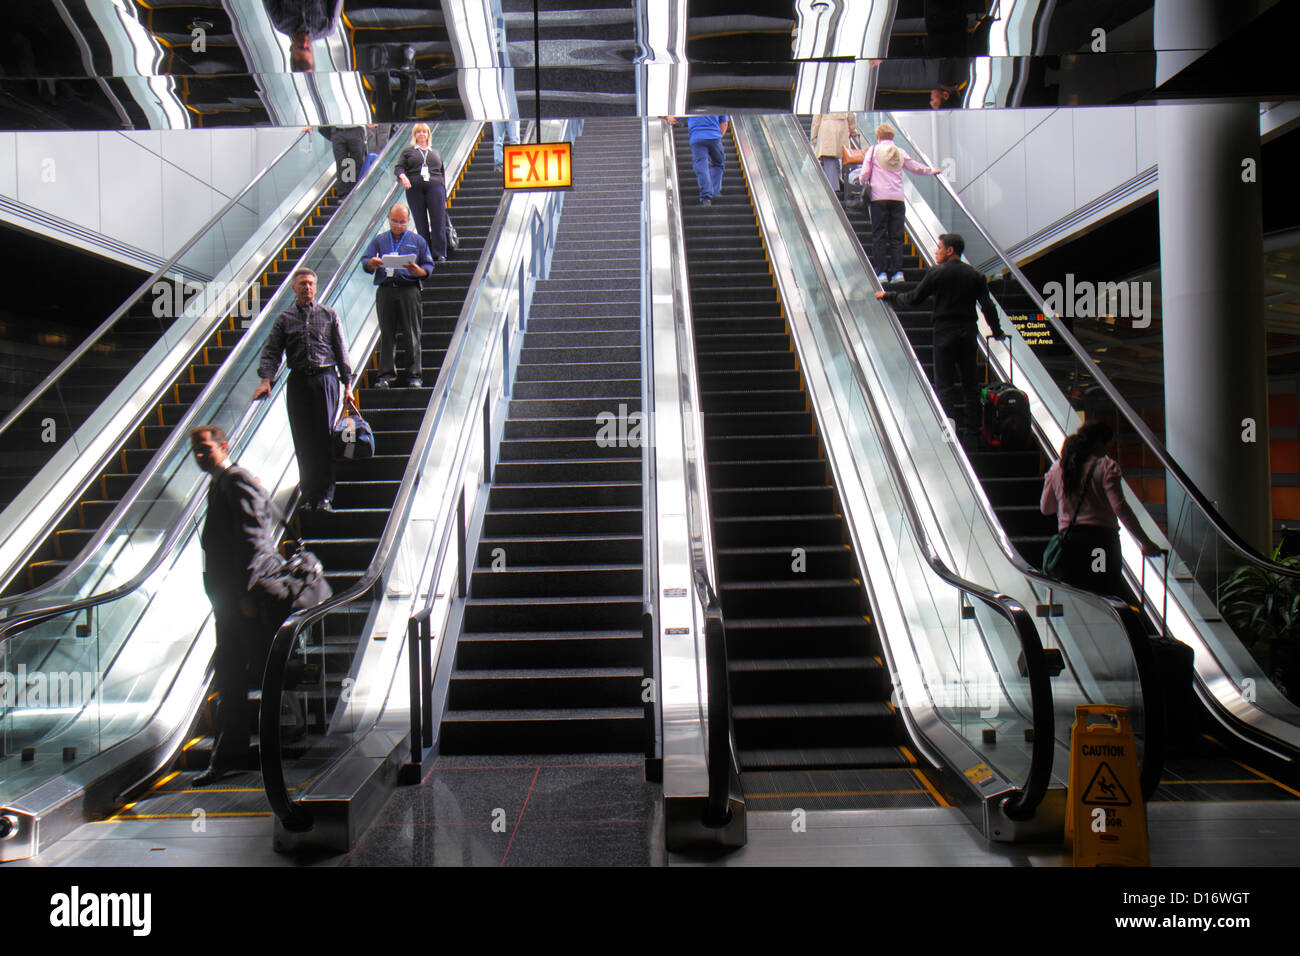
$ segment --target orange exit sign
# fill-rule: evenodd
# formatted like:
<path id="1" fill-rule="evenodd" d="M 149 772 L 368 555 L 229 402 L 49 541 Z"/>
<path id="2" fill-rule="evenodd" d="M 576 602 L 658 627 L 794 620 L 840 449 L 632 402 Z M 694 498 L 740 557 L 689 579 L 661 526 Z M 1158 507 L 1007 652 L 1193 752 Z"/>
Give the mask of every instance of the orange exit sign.
<path id="1" fill-rule="evenodd" d="M 554 143 L 513 144 L 504 146 L 504 185 L 506 189 L 563 189 L 572 187 L 572 143 Z"/>

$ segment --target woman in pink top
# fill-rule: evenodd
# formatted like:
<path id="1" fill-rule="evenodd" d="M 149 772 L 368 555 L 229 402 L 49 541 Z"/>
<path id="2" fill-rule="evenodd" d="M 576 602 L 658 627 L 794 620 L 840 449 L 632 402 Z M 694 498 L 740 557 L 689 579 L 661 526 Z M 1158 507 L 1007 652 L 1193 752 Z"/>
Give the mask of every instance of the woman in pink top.
<path id="1" fill-rule="evenodd" d="M 1064 441 L 1060 458 L 1046 474 L 1040 507 L 1043 514 L 1057 513 L 1059 531 L 1066 531 L 1074 518 L 1074 527 L 1067 536 L 1061 580 L 1102 594 L 1119 595 L 1122 589 L 1119 525 L 1120 520 L 1140 542 L 1145 555 L 1153 556 L 1160 553 L 1160 547 L 1146 535 L 1123 496 L 1120 466 L 1106 453 L 1114 438 L 1113 430 L 1103 422 L 1090 422 L 1084 424 Z"/>
<path id="2" fill-rule="evenodd" d="M 877 144 L 867 151 L 858 175 L 858 183 L 871 186 L 870 212 L 872 224 L 873 252 L 872 258 L 881 284 L 904 282 L 903 268 L 904 215 L 902 173 L 904 169 L 914 174 L 936 175 L 942 170 L 925 166 L 913 159 L 893 142 L 895 131 L 889 124 L 883 123 L 876 127 Z"/>

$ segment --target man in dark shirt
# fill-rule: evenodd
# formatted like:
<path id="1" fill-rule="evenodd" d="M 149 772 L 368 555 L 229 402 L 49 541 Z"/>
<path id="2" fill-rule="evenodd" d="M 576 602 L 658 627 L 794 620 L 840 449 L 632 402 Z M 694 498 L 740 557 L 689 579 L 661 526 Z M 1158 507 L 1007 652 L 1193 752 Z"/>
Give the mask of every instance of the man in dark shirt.
<path id="1" fill-rule="evenodd" d="M 961 421 L 956 412 L 957 399 L 964 395 L 964 425 L 961 430 L 963 439 L 973 440 L 979 426 L 979 388 L 976 382 L 977 328 L 974 306 L 977 302 L 994 336 L 1003 339 L 1004 333 L 984 277 L 970 265 L 960 261 L 964 246 L 963 238 L 956 234 L 940 235 L 934 251 L 935 267 L 927 271 L 918 287 L 910 293 L 878 291 L 875 297 L 906 308 L 913 307 L 933 297 L 935 391 L 952 420 Z M 956 385 L 954 372 L 960 376 L 961 386 Z"/>
<path id="2" fill-rule="evenodd" d="M 204 587 L 213 607 L 216 627 L 215 682 L 219 697 L 215 740 L 208 767 L 191 782 L 198 787 L 211 783 L 230 772 L 251 767 L 250 734 L 247 694 L 251 681 L 259 683 L 270 641 L 287 607 L 273 600 L 262 586 L 283 564 L 274 542 L 275 525 L 265 492 L 255 477 L 229 460 L 225 431 L 214 425 L 203 425 L 189 432 L 194 457 L 200 468 L 211 476 L 207 497 L 207 511 L 202 533 Z"/>
<path id="3" fill-rule="evenodd" d="M 421 280 L 433 271 L 434 263 L 428 244 L 417 232 L 408 230 L 410 211 L 405 204 L 396 204 L 389 210 L 390 231 L 374 237 L 362 255 L 362 269 L 374 275 L 377 311 L 381 335 L 378 379 L 373 383 L 377 388 L 389 388 L 396 379 L 395 351 L 397 334 L 401 335 L 406 345 L 410 364 L 408 387 L 422 387 L 422 352 L 421 331 L 423 312 L 420 292 Z M 383 265 L 383 255 L 413 255 L 415 260 L 395 270 Z"/>
<path id="4" fill-rule="evenodd" d="M 302 509 L 332 512 L 335 481 L 331 431 L 338 416 L 341 381 L 346 391 L 353 380 L 339 320 L 333 309 L 313 303 L 316 290 L 316 274 L 306 268 L 295 270 L 291 279 L 297 302 L 277 317 L 263 351 L 258 373 L 262 380 L 252 399 L 257 400 L 268 396 L 283 354 L 290 371 L 286 392 L 286 403 L 299 467 Z M 346 400 L 353 402 L 350 391 Z"/>

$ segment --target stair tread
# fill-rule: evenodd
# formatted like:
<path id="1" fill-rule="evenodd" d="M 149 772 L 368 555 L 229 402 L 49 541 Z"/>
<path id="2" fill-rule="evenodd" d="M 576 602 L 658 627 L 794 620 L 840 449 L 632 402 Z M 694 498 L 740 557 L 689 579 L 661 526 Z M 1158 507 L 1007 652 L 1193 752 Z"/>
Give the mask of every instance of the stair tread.
<path id="1" fill-rule="evenodd" d="M 510 720 L 545 720 L 552 721 L 583 720 L 597 718 L 608 718 L 624 720 L 641 720 L 646 716 L 643 708 L 608 707 L 604 708 L 524 708 L 504 710 L 447 710 L 444 715 L 444 722 L 464 722 Z"/>
<path id="2" fill-rule="evenodd" d="M 733 717 L 738 719 L 767 717 L 778 718 L 782 717 L 853 716 L 892 716 L 895 712 L 889 704 L 882 702 L 857 701 L 835 702 L 826 701 L 814 703 L 734 705 L 732 709 Z"/>
<path id="3" fill-rule="evenodd" d="M 878 670 L 883 666 L 873 657 L 862 656 L 856 657 L 782 658 L 770 658 L 728 659 L 728 671 L 746 671 L 750 672 L 769 671 L 840 669 L 857 669 Z"/>
<path id="4" fill-rule="evenodd" d="M 644 672 L 642 667 L 578 667 L 558 668 L 554 667 L 540 668 L 464 669 L 458 667 L 452 676 L 451 680 L 471 680 L 542 679 L 628 677 L 641 678 Z"/>

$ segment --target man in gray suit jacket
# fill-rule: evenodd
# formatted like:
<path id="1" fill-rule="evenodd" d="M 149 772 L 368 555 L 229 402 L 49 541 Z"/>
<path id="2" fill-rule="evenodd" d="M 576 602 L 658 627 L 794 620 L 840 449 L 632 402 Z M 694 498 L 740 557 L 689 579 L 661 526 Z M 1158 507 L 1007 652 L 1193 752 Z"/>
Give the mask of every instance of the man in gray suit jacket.
<path id="1" fill-rule="evenodd" d="M 201 537 L 204 554 L 204 586 L 213 606 L 216 628 L 215 683 L 219 696 L 216 739 L 208 767 L 191 782 L 198 787 L 214 782 L 229 772 L 250 767 L 250 717 L 247 697 L 250 681 L 259 686 L 269 644 L 289 607 L 267 585 L 283 563 L 274 541 L 275 525 L 266 493 L 255 476 L 233 463 L 228 456 L 227 437 L 220 427 L 205 424 L 190 431 L 192 451 L 200 468 L 211 475 L 206 517 Z"/>

